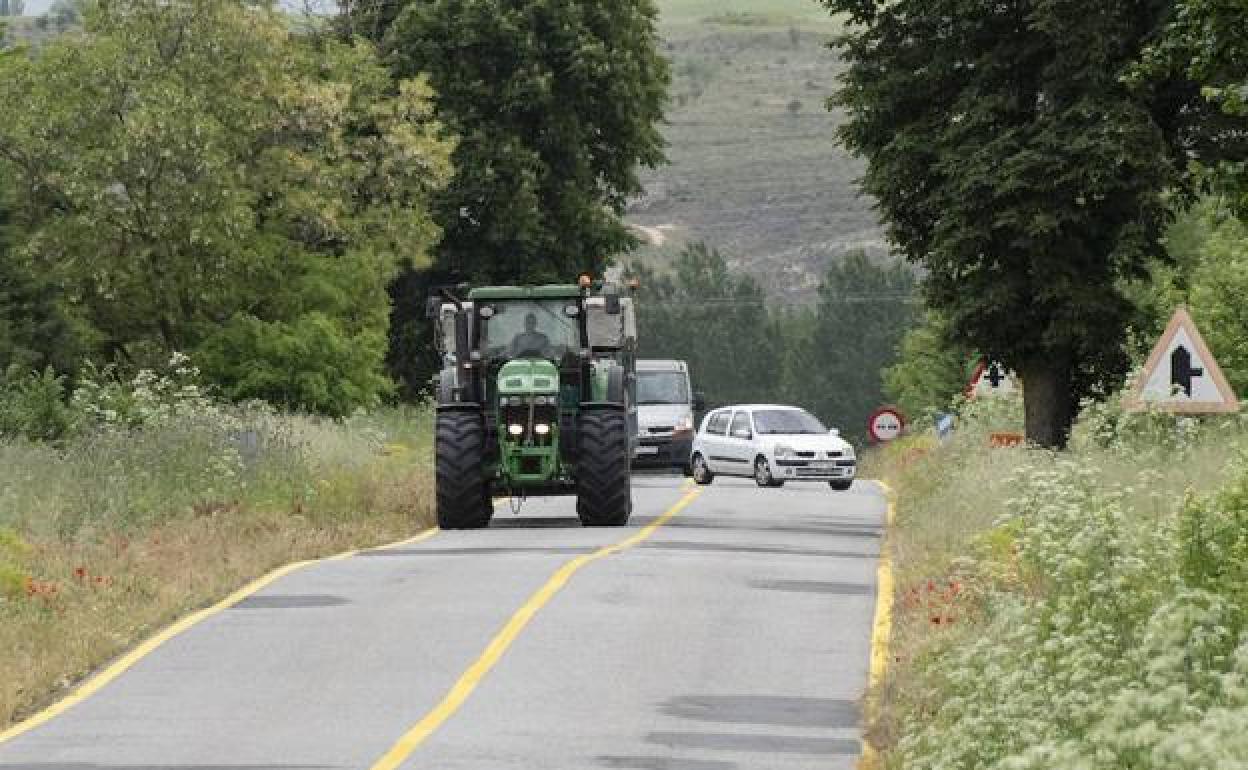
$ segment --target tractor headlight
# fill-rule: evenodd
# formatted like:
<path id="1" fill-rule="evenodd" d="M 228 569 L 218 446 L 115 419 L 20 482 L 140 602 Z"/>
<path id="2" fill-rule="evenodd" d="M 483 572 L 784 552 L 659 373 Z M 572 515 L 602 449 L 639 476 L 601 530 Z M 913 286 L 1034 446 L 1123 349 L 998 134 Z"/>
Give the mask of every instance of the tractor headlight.
<path id="1" fill-rule="evenodd" d="M 795 451 L 790 447 L 781 445 L 775 448 L 775 455 L 777 459 L 786 458 L 791 458 L 795 456 Z"/>
<path id="2" fill-rule="evenodd" d="M 508 429 L 509 434 L 513 436 L 519 436 L 523 435 L 524 431 L 524 426 L 519 424 L 510 424 Z"/>
<path id="3" fill-rule="evenodd" d="M 534 430 L 537 435 L 545 436 L 550 433 L 550 425 L 543 423 L 535 425 Z"/>

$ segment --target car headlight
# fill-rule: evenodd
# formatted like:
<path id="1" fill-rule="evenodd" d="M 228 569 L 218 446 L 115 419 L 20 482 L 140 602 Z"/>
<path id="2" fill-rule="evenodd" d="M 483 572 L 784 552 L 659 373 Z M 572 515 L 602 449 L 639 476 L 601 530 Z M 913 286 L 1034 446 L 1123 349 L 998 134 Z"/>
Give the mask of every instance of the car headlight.
<path id="1" fill-rule="evenodd" d="M 774 451 L 776 458 L 790 458 L 795 456 L 795 450 L 790 447 L 781 445 L 776 447 Z"/>
<path id="2" fill-rule="evenodd" d="M 675 426 L 674 431 L 677 432 L 687 432 L 693 430 L 693 419 L 687 416 L 680 419 Z"/>

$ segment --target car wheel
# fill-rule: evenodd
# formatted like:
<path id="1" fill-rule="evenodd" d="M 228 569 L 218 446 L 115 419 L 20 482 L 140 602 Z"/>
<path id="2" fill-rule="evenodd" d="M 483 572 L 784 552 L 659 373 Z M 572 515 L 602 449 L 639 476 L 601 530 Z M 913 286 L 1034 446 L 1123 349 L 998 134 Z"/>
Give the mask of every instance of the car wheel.
<path id="1" fill-rule="evenodd" d="M 708 485 L 712 483 L 714 476 L 707 465 L 705 460 L 701 454 L 695 454 L 692 459 L 692 464 L 691 475 L 697 485 Z"/>
<path id="2" fill-rule="evenodd" d="M 853 483 L 851 479 L 850 481 L 830 481 L 829 484 L 832 489 L 838 491 L 846 491 L 850 489 Z"/>
<path id="3" fill-rule="evenodd" d="M 754 475 L 754 479 L 759 487 L 780 487 L 784 485 L 784 480 L 777 480 L 772 473 L 767 458 L 760 456 L 755 460 Z"/>

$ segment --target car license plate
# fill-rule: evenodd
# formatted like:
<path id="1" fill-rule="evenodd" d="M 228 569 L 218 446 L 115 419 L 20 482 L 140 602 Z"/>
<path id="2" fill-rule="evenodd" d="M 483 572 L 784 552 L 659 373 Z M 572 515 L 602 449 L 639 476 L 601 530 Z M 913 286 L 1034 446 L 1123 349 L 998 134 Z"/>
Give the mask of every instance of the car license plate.
<path id="1" fill-rule="evenodd" d="M 833 463 L 827 462 L 814 462 L 809 465 L 812 469 L 824 471 L 832 470 L 834 467 Z"/>
<path id="2" fill-rule="evenodd" d="M 635 455 L 657 455 L 659 451 L 659 447 L 655 446 L 638 446 L 635 450 Z"/>

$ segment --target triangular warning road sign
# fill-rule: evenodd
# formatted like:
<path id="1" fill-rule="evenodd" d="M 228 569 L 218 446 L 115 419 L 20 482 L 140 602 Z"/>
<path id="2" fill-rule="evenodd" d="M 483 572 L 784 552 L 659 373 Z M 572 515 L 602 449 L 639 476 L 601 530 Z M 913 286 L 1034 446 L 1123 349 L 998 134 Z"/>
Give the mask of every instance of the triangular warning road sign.
<path id="1" fill-rule="evenodd" d="M 1235 413 L 1239 411 L 1239 401 L 1185 308 L 1179 306 L 1153 351 L 1125 403 L 1126 408 L 1139 411 L 1148 408 L 1184 414 Z"/>

